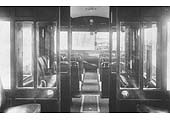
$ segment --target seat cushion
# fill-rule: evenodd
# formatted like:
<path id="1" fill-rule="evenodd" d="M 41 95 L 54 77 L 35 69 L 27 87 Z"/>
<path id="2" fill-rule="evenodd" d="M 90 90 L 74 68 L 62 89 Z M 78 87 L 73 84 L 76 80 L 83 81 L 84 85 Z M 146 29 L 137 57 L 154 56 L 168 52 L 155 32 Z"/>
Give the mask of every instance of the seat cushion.
<path id="1" fill-rule="evenodd" d="M 14 106 L 16 107 L 11 107 L 6 110 L 5 109 L 5 113 L 40 113 L 41 111 L 41 105 L 39 104 L 23 104 L 25 105 Z"/>

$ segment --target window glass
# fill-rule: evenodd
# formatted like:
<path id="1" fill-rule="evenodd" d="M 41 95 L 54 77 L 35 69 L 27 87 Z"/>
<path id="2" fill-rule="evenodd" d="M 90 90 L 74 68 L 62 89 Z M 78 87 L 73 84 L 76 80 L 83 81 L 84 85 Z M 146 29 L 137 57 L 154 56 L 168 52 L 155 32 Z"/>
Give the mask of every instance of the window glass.
<path id="1" fill-rule="evenodd" d="M 120 31 L 120 73 L 125 73 L 125 31 Z"/>
<path id="2" fill-rule="evenodd" d="M 95 49 L 98 50 L 109 50 L 109 32 L 96 32 L 95 46 Z"/>
<path id="3" fill-rule="evenodd" d="M 16 31 L 15 34 L 16 32 L 15 38 L 16 36 L 16 42 L 17 66 L 17 78 L 18 82 L 17 83 L 18 87 L 33 87 L 34 82 L 33 79 L 33 23 L 31 22 L 16 22 L 15 26 Z"/>
<path id="4" fill-rule="evenodd" d="M 1 46 L 0 53 L 1 57 L 0 62 L 0 79 L 3 85 L 3 88 L 6 89 L 10 89 L 11 87 L 10 74 L 11 76 L 10 72 L 11 68 L 10 67 L 10 22 L 8 21 L 0 21 L 0 35 L 1 39 L 0 37 Z"/>
<path id="5" fill-rule="evenodd" d="M 138 34 L 140 30 L 139 27 L 139 23 L 135 22 L 121 22 L 120 31 L 120 61 L 119 65 L 120 73 L 120 87 L 123 88 L 138 88 L 139 86 L 139 50 L 138 50 L 140 34 Z"/>
<path id="6" fill-rule="evenodd" d="M 56 24 L 52 22 L 48 23 L 49 22 L 37 22 L 36 24 L 37 30 L 36 28 L 37 32 L 36 31 L 37 35 L 38 46 L 37 57 L 37 86 L 40 88 L 47 88 L 56 87 L 56 72 L 57 58 L 55 57 L 56 55 L 56 42 L 57 44 L 56 37 Z"/>
<path id="7" fill-rule="evenodd" d="M 144 44 L 143 49 L 144 47 L 143 54 L 143 76 L 144 84 L 144 88 L 156 88 L 157 84 L 156 86 L 156 58 L 157 42 L 157 25 L 152 23 L 148 24 L 144 24 Z"/>
<path id="8" fill-rule="evenodd" d="M 75 50 L 95 50 L 95 33 L 93 32 L 72 32 L 72 49 Z"/>
<path id="9" fill-rule="evenodd" d="M 24 77 L 27 76 L 32 76 L 32 63 L 33 65 L 32 61 L 33 63 L 32 58 L 32 49 L 33 51 L 32 45 L 33 47 L 32 41 L 33 43 L 32 38 L 32 26 L 31 26 L 28 24 L 24 24 L 23 27 L 23 73 Z"/>
<path id="10" fill-rule="evenodd" d="M 152 26 L 152 80 L 155 80 L 156 82 L 156 57 L 157 43 L 157 26 L 158 25 L 154 24 Z"/>

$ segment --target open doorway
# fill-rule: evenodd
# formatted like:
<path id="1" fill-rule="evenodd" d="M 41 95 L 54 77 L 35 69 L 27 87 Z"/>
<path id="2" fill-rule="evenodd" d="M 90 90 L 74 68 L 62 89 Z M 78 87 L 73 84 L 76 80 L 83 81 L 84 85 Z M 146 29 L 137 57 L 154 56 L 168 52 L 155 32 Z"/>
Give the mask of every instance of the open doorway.
<path id="1" fill-rule="evenodd" d="M 71 23 L 71 57 L 72 69 L 71 73 L 72 99 L 72 103 L 71 112 L 80 112 L 84 113 L 89 112 L 109 112 L 108 105 L 109 79 L 109 23 L 109 7 L 102 7 L 93 6 L 89 7 L 70 7 Z M 75 64 L 77 64 L 77 74 L 76 72 L 76 68 Z M 78 89 L 74 89 L 77 85 Z M 80 92 L 76 92 L 76 90 L 79 91 Z M 77 79 L 76 76 L 74 76 L 77 75 Z"/>

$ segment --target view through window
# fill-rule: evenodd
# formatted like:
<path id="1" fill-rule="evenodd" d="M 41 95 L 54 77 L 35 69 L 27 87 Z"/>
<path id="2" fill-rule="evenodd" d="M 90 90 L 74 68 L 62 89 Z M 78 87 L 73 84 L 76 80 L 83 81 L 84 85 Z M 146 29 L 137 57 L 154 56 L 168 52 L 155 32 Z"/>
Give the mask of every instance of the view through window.
<path id="1" fill-rule="evenodd" d="M 72 32 L 72 49 L 75 50 L 95 50 L 95 44 L 94 46 L 95 42 L 95 35 L 90 33 L 91 32 Z"/>
<path id="2" fill-rule="evenodd" d="M 72 32 L 72 49 L 75 50 L 109 50 L 109 32 Z M 62 38 L 63 40 L 63 42 L 64 42 L 64 40 L 66 44 L 66 40 L 63 38 Z M 64 33 L 62 36 L 61 34 L 61 37 L 64 37 Z M 63 44 L 65 44 L 63 43 L 61 43 Z"/>

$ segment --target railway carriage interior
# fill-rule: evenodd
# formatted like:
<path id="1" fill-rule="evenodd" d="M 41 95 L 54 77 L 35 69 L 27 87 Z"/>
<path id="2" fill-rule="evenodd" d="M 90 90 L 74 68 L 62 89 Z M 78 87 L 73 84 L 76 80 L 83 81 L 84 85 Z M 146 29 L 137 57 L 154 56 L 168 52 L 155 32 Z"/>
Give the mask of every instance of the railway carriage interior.
<path id="1" fill-rule="evenodd" d="M 57 6 L 55 7 L 0 7 L 0 57 L 0 112 L 7 113 L 169 113 L 170 111 L 170 20 L 170 7 L 131 7 L 87 6 L 73 6 L 61 7 Z"/>

